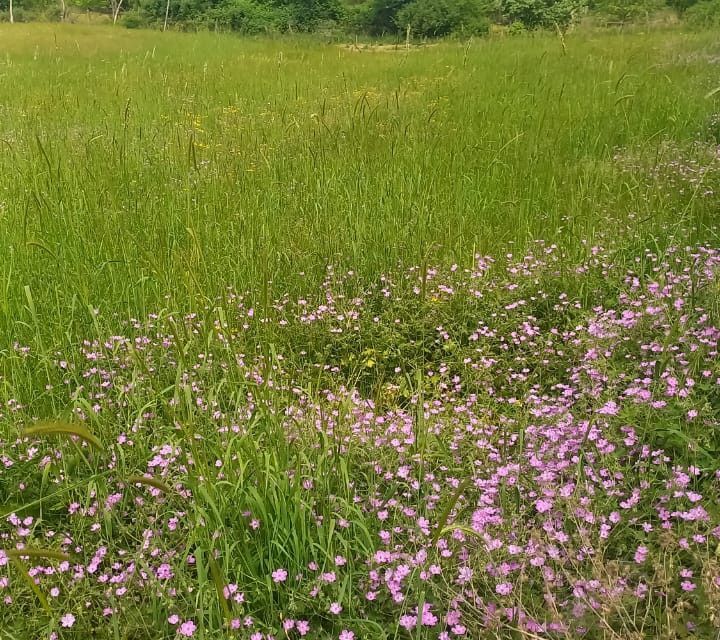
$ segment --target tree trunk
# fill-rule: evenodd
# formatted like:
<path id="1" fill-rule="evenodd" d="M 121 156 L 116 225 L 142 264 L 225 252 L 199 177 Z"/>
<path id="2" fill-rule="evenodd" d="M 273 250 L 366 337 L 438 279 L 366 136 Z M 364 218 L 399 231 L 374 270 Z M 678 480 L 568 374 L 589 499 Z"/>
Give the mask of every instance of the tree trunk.
<path id="1" fill-rule="evenodd" d="M 117 21 L 122 4 L 123 0 L 111 0 L 112 16 L 112 20 L 114 26 Z"/>
<path id="2" fill-rule="evenodd" d="M 13 0 L 9 0 L 9 21 L 11 24 L 14 23 L 13 4 Z"/>
<path id="3" fill-rule="evenodd" d="M 163 32 L 165 32 L 167 28 L 169 12 L 170 4 L 170 0 L 166 0 L 165 14 L 164 19 Z"/>
<path id="4" fill-rule="evenodd" d="M 66 7 L 65 0 L 60 0 L 61 10 L 60 17 L 60 21 L 63 22 L 65 21 L 66 13 Z"/>

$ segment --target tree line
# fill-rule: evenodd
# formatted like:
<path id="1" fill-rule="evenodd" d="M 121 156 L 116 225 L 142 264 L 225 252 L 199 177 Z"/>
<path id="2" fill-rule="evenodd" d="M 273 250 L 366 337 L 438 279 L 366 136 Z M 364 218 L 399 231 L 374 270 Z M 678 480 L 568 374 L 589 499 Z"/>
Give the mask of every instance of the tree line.
<path id="1" fill-rule="evenodd" d="M 502 25 L 510 33 L 546 28 L 564 30 L 587 15 L 594 15 L 608 24 L 619 24 L 646 19 L 662 11 L 672 11 L 689 23 L 700 26 L 720 26 L 720 0 L 0 0 L 0 17 L 11 22 L 42 19 L 64 21 L 81 12 L 107 14 L 112 22 L 134 27 L 229 30 L 247 34 L 326 31 L 385 36 L 411 33 L 416 37 L 441 37 L 451 35 L 481 35 L 488 32 L 492 24 Z"/>

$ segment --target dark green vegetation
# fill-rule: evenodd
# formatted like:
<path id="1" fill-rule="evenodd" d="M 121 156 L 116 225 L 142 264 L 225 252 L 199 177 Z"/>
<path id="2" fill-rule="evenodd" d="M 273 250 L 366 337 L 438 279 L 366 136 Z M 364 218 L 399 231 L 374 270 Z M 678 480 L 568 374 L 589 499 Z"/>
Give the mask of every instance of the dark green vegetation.
<path id="1" fill-rule="evenodd" d="M 720 0 L 390 0 L 1 0 L 0 19 L 18 22 L 33 20 L 88 21 L 118 21 L 128 28 L 151 27 L 166 29 L 233 31 L 245 34 L 265 34 L 318 31 L 330 38 L 365 35 L 395 38 L 410 35 L 421 38 L 431 38 L 452 35 L 464 37 L 486 34 L 493 24 L 512 33 L 538 29 L 565 30 L 575 23 L 586 21 L 615 26 L 658 19 L 666 21 L 685 17 L 689 25 L 710 27 L 718 23 Z"/>

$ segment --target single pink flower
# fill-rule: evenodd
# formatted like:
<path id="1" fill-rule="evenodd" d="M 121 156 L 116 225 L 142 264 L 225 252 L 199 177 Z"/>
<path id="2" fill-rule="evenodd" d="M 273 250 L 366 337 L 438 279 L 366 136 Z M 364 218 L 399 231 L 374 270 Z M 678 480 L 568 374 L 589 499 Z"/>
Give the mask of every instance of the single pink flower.
<path id="1" fill-rule="evenodd" d="M 647 558 L 648 552 L 647 547 L 643 546 L 638 546 L 634 556 L 634 561 L 638 564 L 644 563 Z"/>
<path id="2" fill-rule="evenodd" d="M 275 583 L 281 583 L 286 581 L 288 573 L 285 569 L 281 568 L 272 572 L 272 578 Z"/>
<path id="3" fill-rule="evenodd" d="M 71 613 L 67 613 L 62 616 L 60 620 L 61 626 L 65 628 L 69 628 L 73 626 L 76 620 L 75 616 Z"/>
<path id="4" fill-rule="evenodd" d="M 179 634 L 185 637 L 193 637 L 194 633 L 197 628 L 193 620 L 189 620 L 182 623 L 178 630 Z"/>

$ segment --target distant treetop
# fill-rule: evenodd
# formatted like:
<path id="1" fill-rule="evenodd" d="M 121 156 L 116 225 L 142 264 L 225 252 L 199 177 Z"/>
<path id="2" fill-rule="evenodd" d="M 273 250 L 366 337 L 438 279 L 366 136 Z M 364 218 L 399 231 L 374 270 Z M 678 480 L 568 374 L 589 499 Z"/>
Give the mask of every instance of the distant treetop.
<path id="1" fill-rule="evenodd" d="M 4 20 L 21 21 L 32 19 L 61 20 L 70 18 L 79 11 L 107 15 L 106 19 L 130 27 L 228 30 L 248 34 L 316 31 L 375 36 L 402 36 L 409 34 L 416 38 L 429 38 L 453 35 L 481 35 L 488 32 L 491 24 L 505 25 L 510 33 L 541 28 L 565 30 L 586 15 L 597 15 L 607 23 L 623 24 L 630 21 L 645 20 L 660 11 L 673 11 L 694 24 L 712 26 L 720 23 L 720 0 L 0 0 L 0 15 Z"/>

